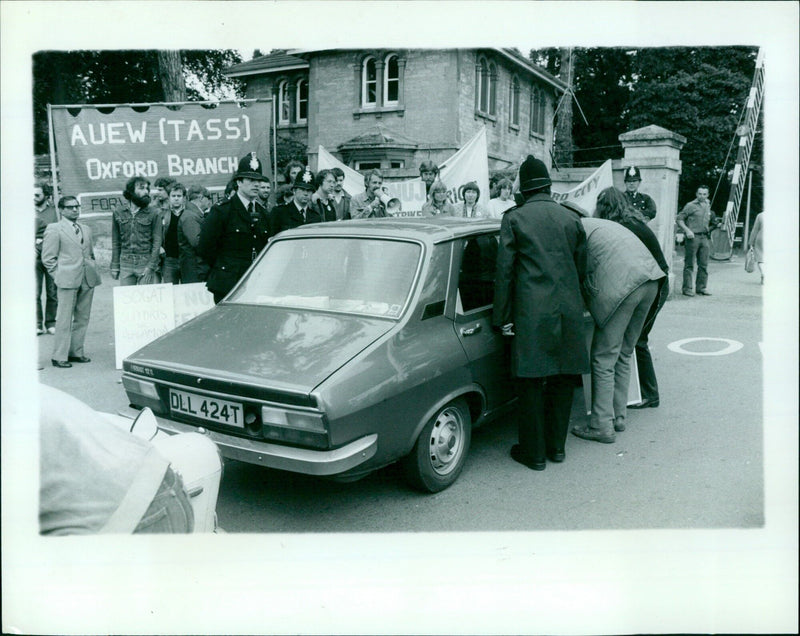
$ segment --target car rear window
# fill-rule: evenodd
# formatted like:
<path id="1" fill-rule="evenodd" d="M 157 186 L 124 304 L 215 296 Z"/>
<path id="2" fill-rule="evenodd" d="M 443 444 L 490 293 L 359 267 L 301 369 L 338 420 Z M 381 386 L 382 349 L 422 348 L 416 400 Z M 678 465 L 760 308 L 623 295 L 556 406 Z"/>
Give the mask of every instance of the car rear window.
<path id="1" fill-rule="evenodd" d="M 262 258 L 230 298 L 229 302 L 333 311 L 347 313 L 395 318 L 400 316 L 408 300 L 419 264 L 421 245 L 412 242 L 344 237 L 322 237 L 279 240 L 272 244 Z"/>

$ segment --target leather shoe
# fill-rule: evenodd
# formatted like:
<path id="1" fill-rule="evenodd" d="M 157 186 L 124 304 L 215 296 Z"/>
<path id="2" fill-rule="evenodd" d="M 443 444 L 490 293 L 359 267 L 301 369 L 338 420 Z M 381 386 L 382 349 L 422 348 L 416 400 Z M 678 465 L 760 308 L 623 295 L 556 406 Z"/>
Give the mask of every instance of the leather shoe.
<path id="1" fill-rule="evenodd" d="M 54 367 L 61 368 L 71 368 L 72 364 L 70 362 L 66 361 L 61 361 L 53 359 L 52 358 L 51 362 Z"/>
<path id="2" fill-rule="evenodd" d="M 533 470 L 541 471 L 546 469 L 546 463 L 543 459 L 539 461 L 523 456 L 520 444 L 514 444 L 511 449 L 510 454 L 513 460 Z"/>
<path id="3" fill-rule="evenodd" d="M 626 408 L 632 409 L 657 408 L 660 403 L 658 398 L 652 399 L 643 400 L 640 404 L 630 405 Z"/>
<path id="4" fill-rule="evenodd" d="M 48 334 L 53 335 L 56 333 L 55 327 L 48 327 L 46 330 Z"/>
<path id="5" fill-rule="evenodd" d="M 615 435 L 613 432 L 609 434 L 603 434 L 602 432 L 591 429 L 587 427 L 574 427 L 571 432 L 576 436 L 591 441 L 597 441 L 597 442 L 610 444 L 615 442 Z"/>
<path id="6" fill-rule="evenodd" d="M 42 327 L 37 327 L 37 335 L 42 335 L 46 333 L 45 329 Z"/>
<path id="7" fill-rule="evenodd" d="M 696 293 L 699 295 L 707 296 L 711 296 L 712 294 L 709 292 L 705 290 L 698 290 Z"/>
<path id="8" fill-rule="evenodd" d="M 68 356 L 68 361 L 70 362 L 83 363 L 87 363 L 91 362 L 91 358 L 84 356 Z"/>
<path id="9" fill-rule="evenodd" d="M 625 419 L 621 417 L 617 417 L 616 419 L 615 417 L 614 428 L 615 432 L 623 432 L 626 430 L 626 426 L 624 420 Z"/>
<path id="10" fill-rule="evenodd" d="M 551 462 L 558 463 L 562 463 L 565 459 L 565 454 L 562 450 L 562 452 L 556 452 L 548 453 L 548 458 Z"/>
<path id="11" fill-rule="evenodd" d="M 683 295 L 690 297 L 696 296 L 695 295 L 695 293 L 691 291 L 682 291 Z"/>

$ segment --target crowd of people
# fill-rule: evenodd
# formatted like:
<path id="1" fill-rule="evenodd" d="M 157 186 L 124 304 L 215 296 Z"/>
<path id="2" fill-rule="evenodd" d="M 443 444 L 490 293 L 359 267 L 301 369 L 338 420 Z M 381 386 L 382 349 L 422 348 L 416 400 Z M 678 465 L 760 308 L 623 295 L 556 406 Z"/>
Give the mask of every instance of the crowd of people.
<path id="1" fill-rule="evenodd" d="M 435 164 L 423 161 L 419 173 L 428 197 L 421 214 L 502 218 L 496 271 L 493 325 L 512 340 L 511 373 L 517 380 L 519 400 L 519 443 L 510 450 L 513 459 L 535 470 L 545 469 L 546 461 L 563 462 L 573 392 L 583 374 L 592 373 L 592 415 L 587 424 L 571 430 L 579 438 L 605 443 L 614 443 L 616 434 L 625 430 L 631 358 L 635 353 L 643 401 L 634 408 L 659 407 L 658 386 L 647 338 L 667 295 L 667 264 L 659 244 L 646 222 L 655 216 L 655 202 L 637 191 L 642 177 L 635 166 L 625 171 L 625 193 L 610 187 L 599 193 L 593 217 L 572 205 L 556 203 L 550 195 L 551 179 L 543 162 L 529 155 L 520 167 L 516 184 L 501 178 L 495 185 L 496 196 L 484 205 L 477 182 L 462 184 L 458 201 L 453 202 Z M 364 176 L 365 191 L 352 197 L 343 189 L 345 174 L 337 168 L 314 173 L 297 161 L 286 166 L 283 185 L 274 191 L 255 152 L 242 158 L 222 200 L 212 205 L 212 194 L 202 186 L 187 187 L 171 179 L 130 178 L 123 192 L 125 204 L 113 210 L 110 275 L 122 285 L 205 282 L 216 303 L 228 294 L 273 235 L 302 224 L 390 216 L 399 212 L 399 202 L 384 191 L 382 172 L 373 169 Z M 51 364 L 61 368 L 91 361 L 82 350 L 95 285 L 99 284 L 90 228 L 78 221 L 80 206 L 75 196 L 62 196 L 58 202 L 60 217 L 50 203 L 45 183 L 35 188 L 37 269 L 37 332 L 56 334 Z M 708 234 L 717 221 L 708 204 L 708 188 L 700 186 L 695 199 L 683 208 L 676 219 L 687 235 L 683 293 L 706 295 Z M 589 309 L 595 324 L 591 348 L 587 350 L 583 308 Z M 760 223 L 751 240 L 760 246 Z M 695 261 L 698 267 L 697 281 L 692 280 Z"/>

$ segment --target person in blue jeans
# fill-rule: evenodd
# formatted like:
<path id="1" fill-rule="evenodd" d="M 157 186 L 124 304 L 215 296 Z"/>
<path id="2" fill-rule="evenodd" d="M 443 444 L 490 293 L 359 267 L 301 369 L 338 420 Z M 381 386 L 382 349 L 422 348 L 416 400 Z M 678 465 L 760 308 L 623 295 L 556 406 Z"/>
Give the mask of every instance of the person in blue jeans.
<path id="1" fill-rule="evenodd" d="M 719 225 L 719 221 L 711 209 L 709 201 L 709 187 L 701 184 L 696 191 L 696 198 L 685 205 L 676 218 L 677 225 L 682 229 L 685 235 L 684 248 L 684 263 L 682 293 L 687 296 L 701 295 L 710 297 L 711 293 L 707 289 L 708 273 L 707 269 L 710 247 L 710 231 Z M 695 279 L 695 263 L 697 267 L 696 280 Z"/>

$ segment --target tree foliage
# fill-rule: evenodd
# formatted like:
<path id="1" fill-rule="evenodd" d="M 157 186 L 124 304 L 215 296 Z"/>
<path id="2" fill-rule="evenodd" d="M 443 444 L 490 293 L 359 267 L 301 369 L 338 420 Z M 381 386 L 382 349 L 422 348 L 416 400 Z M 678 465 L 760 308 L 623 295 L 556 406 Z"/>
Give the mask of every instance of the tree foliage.
<path id="1" fill-rule="evenodd" d="M 707 183 L 714 193 L 717 183 L 721 183 L 714 207 L 718 211 L 724 208 L 727 190 L 726 174 L 735 159 L 735 147 L 726 160 L 752 80 L 757 50 L 753 47 L 665 47 L 661 48 L 574 48 L 573 88 L 578 101 L 588 120 L 588 126 L 577 111 L 573 118 L 573 140 L 575 147 L 575 165 L 594 165 L 608 158 L 620 158 L 623 154 L 618 138 L 623 132 L 654 124 L 683 135 L 688 140 L 681 152 L 682 168 L 679 197 L 682 203 L 691 199 L 698 183 Z M 530 59 L 557 76 L 560 69 L 560 51 L 551 48 L 530 51 Z M 761 140 L 757 136 L 750 162 L 761 165 Z"/>
<path id="2" fill-rule="evenodd" d="M 47 104 L 91 104 L 134 103 L 167 101 L 159 75 L 158 55 L 156 50 L 114 51 L 42 51 L 33 55 L 34 152 L 39 155 L 49 151 L 47 115 Z M 187 99 L 193 101 L 211 99 L 221 96 L 227 91 L 238 97 L 244 96 L 241 82 L 224 77 L 221 72 L 227 67 L 241 61 L 240 53 L 229 50 L 183 50 L 181 54 L 184 77 L 198 80 L 186 84 Z"/>

